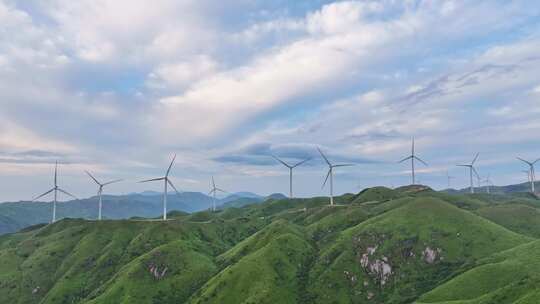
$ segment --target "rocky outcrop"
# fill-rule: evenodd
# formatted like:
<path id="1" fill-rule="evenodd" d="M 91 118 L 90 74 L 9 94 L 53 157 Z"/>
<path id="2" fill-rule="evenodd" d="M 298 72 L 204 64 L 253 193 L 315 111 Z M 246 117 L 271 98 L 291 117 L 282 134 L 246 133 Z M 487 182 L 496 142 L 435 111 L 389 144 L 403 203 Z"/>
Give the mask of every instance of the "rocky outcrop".
<path id="1" fill-rule="evenodd" d="M 441 255 L 442 251 L 440 248 L 432 249 L 431 247 L 427 246 L 422 252 L 422 257 L 424 261 L 428 264 L 432 264 L 441 259 L 442 258 Z"/>

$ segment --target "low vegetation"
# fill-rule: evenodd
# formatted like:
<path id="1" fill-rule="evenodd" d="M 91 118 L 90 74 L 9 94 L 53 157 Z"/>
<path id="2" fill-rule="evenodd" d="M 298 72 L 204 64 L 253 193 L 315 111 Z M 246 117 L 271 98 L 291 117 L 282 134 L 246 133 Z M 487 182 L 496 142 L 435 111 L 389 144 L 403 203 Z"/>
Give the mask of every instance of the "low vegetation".
<path id="1" fill-rule="evenodd" d="M 457 304 L 512 303 L 540 303 L 540 224 L 537 198 L 520 194 L 476 195 L 436 192 L 426 187 L 415 186 L 392 189 L 378 187 L 336 197 L 337 206 L 328 206 L 328 198 L 290 199 L 278 197 L 247 205 L 243 203 L 214 212 L 204 211 L 189 213 L 172 211 L 167 222 L 141 218 L 118 220 L 92 221 L 80 219 L 64 219 L 52 225 L 38 225 L 0 237 L 0 297 L 2 303 L 221 303 L 420 303 Z"/>

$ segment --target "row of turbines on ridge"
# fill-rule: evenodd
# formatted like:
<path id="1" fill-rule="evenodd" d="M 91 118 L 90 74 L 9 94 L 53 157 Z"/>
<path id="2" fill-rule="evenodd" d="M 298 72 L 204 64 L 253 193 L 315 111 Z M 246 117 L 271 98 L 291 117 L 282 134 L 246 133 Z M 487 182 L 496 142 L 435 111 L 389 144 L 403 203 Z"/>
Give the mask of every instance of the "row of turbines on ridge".
<path id="1" fill-rule="evenodd" d="M 176 158 L 175 154 L 164 176 L 140 181 L 139 183 L 162 181 L 164 186 L 162 200 L 163 212 L 162 219 L 167 221 L 167 203 L 168 185 L 179 195 L 180 193 L 169 178 L 169 175 Z M 318 152 L 327 165 L 328 169 L 322 188 L 329 182 L 330 205 L 334 207 L 333 182 L 333 178 L 334 168 L 351 166 L 355 165 L 351 163 L 345 164 L 335 164 L 331 162 L 321 150 L 317 147 Z M 58 162 L 56 162 L 54 172 L 54 184 L 53 188 L 31 200 L 35 201 L 53 192 L 52 222 L 56 222 L 56 210 L 58 191 L 75 199 L 79 199 L 65 190 L 59 187 L 57 182 Z M 114 180 L 102 183 L 89 172 L 85 171 L 88 176 L 98 185 L 98 189 L 97 193 L 98 199 L 98 220 L 102 220 L 102 196 L 104 187 L 108 185 L 122 181 L 121 179 Z M 415 143 L 413 137 L 412 141 L 411 154 L 398 162 L 401 163 L 410 160 L 411 164 L 411 179 L 412 185 L 416 185 L 415 165 L 415 161 L 418 161 L 427 167 L 429 165 L 415 154 Z M 311 160 L 311 158 L 307 158 L 295 164 L 289 164 L 276 156 L 270 155 L 289 170 L 289 198 L 293 199 L 293 169 Z M 458 164 L 457 166 L 469 168 L 470 188 L 470 193 L 474 193 L 474 188 L 473 175 L 477 177 L 479 184 L 481 180 L 479 174 L 474 166 L 480 153 L 477 153 L 471 162 L 467 164 Z M 540 159 L 531 162 L 518 157 L 518 159 L 528 165 L 529 169 L 525 171 L 528 176 L 528 181 L 531 186 L 531 192 L 535 194 L 535 171 L 534 166 Z M 227 191 L 217 187 L 212 176 L 211 183 L 211 189 L 208 195 L 212 195 L 213 202 L 212 207 L 212 211 L 216 211 L 216 196 L 218 192 L 227 193 Z M 490 193 L 489 185 L 492 184 L 489 175 L 484 181 L 488 184 L 487 192 Z M 450 179 L 455 177 L 449 176 L 447 171 L 448 184 L 450 187 Z"/>

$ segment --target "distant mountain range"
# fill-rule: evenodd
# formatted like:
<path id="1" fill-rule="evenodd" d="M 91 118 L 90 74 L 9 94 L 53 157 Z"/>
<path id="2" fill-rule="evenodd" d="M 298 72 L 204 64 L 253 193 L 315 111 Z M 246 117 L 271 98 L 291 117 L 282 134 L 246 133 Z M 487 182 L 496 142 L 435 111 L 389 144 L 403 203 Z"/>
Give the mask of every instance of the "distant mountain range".
<path id="1" fill-rule="evenodd" d="M 146 191 L 139 193 L 132 193 L 125 195 L 103 195 L 103 219 L 122 219 L 134 217 L 143 217 L 150 218 L 160 216 L 162 211 L 162 193 L 153 191 Z M 51 220 L 52 203 L 48 202 L 37 202 L 21 201 L 0 203 L 0 234 L 11 233 L 32 225 L 47 223 Z M 173 194 L 168 194 L 168 211 L 182 211 L 190 213 L 211 208 L 212 204 L 212 197 L 199 192 L 183 192 L 179 195 Z M 74 218 L 95 219 L 97 215 L 97 196 L 84 199 L 59 202 L 57 206 L 57 218 Z M 250 204 L 264 202 L 267 197 L 248 192 L 239 192 L 230 194 L 223 198 L 218 199 L 217 206 L 241 207 Z M 274 194 L 269 197 L 285 197 L 282 195 Z"/>

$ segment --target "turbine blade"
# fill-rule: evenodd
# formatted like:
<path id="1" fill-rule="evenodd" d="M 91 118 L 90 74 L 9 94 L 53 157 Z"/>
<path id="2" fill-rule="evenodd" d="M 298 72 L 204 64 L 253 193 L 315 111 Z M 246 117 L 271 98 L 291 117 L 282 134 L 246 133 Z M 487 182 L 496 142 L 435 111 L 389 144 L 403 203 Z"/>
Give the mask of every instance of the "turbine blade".
<path id="1" fill-rule="evenodd" d="M 177 195 L 180 195 L 180 193 L 169 179 L 166 179 L 167 183 L 174 189 Z"/>
<path id="2" fill-rule="evenodd" d="M 414 156 L 414 158 L 422 163 L 426 166 L 428 166 L 428 164 L 424 161 L 418 157 Z"/>
<path id="3" fill-rule="evenodd" d="M 331 164 L 327 158 L 320 149 L 318 146 L 317 149 L 318 150 L 320 154 L 328 165 L 331 166 Z"/>
<path id="4" fill-rule="evenodd" d="M 353 166 L 356 164 L 338 164 L 336 165 L 332 165 L 332 167 L 344 167 L 349 166 Z"/>
<path id="5" fill-rule="evenodd" d="M 480 177 L 476 169 L 472 166 L 471 167 L 471 168 L 475 174 L 478 179 L 480 179 Z"/>
<path id="6" fill-rule="evenodd" d="M 399 161 L 398 163 L 401 163 L 412 158 L 413 158 L 412 154 L 411 156 L 409 156 Z"/>
<path id="7" fill-rule="evenodd" d="M 214 177 L 212 175 L 212 186 L 214 190 L 216 188 L 215 183 Z"/>
<path id="8" fill-rule="evenodd" d="M 54 178 L 54 184 L 56 188 L 57 185 L 57 169 L 58 161 L 55 161 L 55 165 Z"/>
<path id="9" fill-rule="evenodd" d="M 537 159 L 533 162 L 532 163 L 533 165 L 539 161 L 540 161 L 540 157 L 539 159 Z"/>
<path id="10" fill-rule="evenodd" d="M 165 177 L 162 177 L 158 178 L 151 179 L 140 181 L 137 183 L 142 183 L 154 181 L 157 181 L 165 179 Z"/>
<path id="11" fill-rule="evenodd" d="M 77 197 L 64 190 L 60 188 L 58 188 L 58 192 L 59 191 L 75 199 L 79 199 Z"/>
<path id="12" fill-rule="evenodd" d="M 479 155 L 479 152 L 477 152 L 472 162 L 471 161 L 471 165 L 475 165 L 474 164 L 476 161 Z"/>
<path id="13" fill-rule="evenodd" d="M 321 188 L 321 189 L 324 188 L 327 181 L 330 175 L 331 171 L 332 170 L 328 170 L 328 172 L 325 179 L 323 184 Z"/>
<path id="14" fill-rule="evenodd" d="M 216 191 L 216 189 L 212 189 L 209 193 L 208 191 L 208 195 L 210 195 Z"/>
<path id="15" fill-rule="evenodd" d="M 166 172 L 166 176 L 165 174 L 166 178 L 168 176 L 171 169 L 175 160 L 176 156 L 176 154 L 174 154 L 173 158 Z"/>
<path id="16" fill-rule="evenodd" d="M 285 166 L 289 168 L 291 168 L 291 166 L 283 161 L 277 157 L 273 155 L 271 155 L 272 157 Z"/>
<path id="17" fill-rule="evenodd" d="M 531 163 L 530 162 L 523 159 L 519 157 L 516 157 L 517 159 L 529 165 L 531 165 Z"/>
<path id="18" fill-rule="evenodd" d="M 32 202 L 33 202 L 39 199 L 40 198 L 45 196 L 55 190 L 53 189 L 55 188 L 51 189 L 48 191 L 38 196 L 33 199 L 32 198 Z"/>
<path id="19" fill-rule="evenodd" d="M 216 188 L 214 189 L 223 193 L 228 193 L 228 192 L 219 188 Z"/>
<path id="20" fill-rule="evenodd" d="M 300 162 L 295 164 L 295 165 L 292 166 L 292 168 L 298 167 L 299 166 L 305 163 L 310 160 L 311 160 L 311 157 L 310 157 L 308 158 L 307 158 Z"/>
<path id="21" fill-rule="evenodd" d="M 87 174 L 88 175 L 94 180 L 96 184 L 101 185 L 95 177 L 89 172 L 85 170 L 85 171 Z"/>
<path id="22" fill-rule="evenodd" d="M 124 180 L 122 179 L 118 179 L 116 180 L 110 181 L 106 183 L 103 184 L 103 186 L 115 183 L 122 181 Z"/>
<path id="23" fill-rule="evenodd" d="M 459 164 L 455 166 L 467 167 L 471 167 L 471 165 L 462 164 Z"/>

